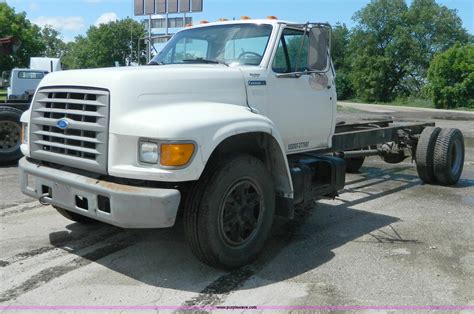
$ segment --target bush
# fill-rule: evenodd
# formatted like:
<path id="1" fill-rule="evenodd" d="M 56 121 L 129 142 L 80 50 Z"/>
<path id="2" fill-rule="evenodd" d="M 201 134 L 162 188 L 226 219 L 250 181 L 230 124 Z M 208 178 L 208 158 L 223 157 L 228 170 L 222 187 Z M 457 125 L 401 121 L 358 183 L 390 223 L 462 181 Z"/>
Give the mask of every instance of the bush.
<path id="1" fill-rule="evenodd" d="M 442 53 L 436 55 L 430 65 L 428 72 L 428 90 L 432 97 L 436 108 L 441 108 L 448 109 L 462 107 L 474 108 L 474 44 L 462 46 L 458 44 Z"/>
<path id="2" fill-rule="evenodd" d="M 337 96 L 338 100 L 346 100 L 354 97 L 355 93 L 354 90 L 352 83 L 348 75 L 343 72 L 338 72 L 336 76 L 336 86 Z"/>

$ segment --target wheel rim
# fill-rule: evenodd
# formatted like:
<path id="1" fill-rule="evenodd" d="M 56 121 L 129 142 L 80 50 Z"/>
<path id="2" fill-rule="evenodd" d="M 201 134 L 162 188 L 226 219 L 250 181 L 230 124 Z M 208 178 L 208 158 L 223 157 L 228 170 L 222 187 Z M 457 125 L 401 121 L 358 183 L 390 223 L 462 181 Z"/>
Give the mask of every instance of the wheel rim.
<path id="1" fill-rule="evenodd" d="M 20 126 L 16 123 L 11 121 L 0 121 L 0 151 L 3 153 L 9 153 L 14 151 L 18 149 L 21 143 L 20 142 L 21 130 Z"/>
<path id="2" fill-rule="evenodd" d="M 257 184 L 249 178 L 245 178 L 234 183 L 227 191 L 221 203 L 220 210 L 220 218 L 219 225 L 220 233 L 224 241 L 231 247 L 239 247 L 244 245 L 251 241 L 255 236 L 262 222 L 264 207 L 263 193 Z"/>
<path id="3" fill-rule="evenodd" d="M 451 157 L 450 159 L 451 163 L 450 167 L 453 175 L 457 175 L 459 172 L 462 166 L 462 147 L 460 139 L 456 139 L 453 143 L 451 150 Z"/>

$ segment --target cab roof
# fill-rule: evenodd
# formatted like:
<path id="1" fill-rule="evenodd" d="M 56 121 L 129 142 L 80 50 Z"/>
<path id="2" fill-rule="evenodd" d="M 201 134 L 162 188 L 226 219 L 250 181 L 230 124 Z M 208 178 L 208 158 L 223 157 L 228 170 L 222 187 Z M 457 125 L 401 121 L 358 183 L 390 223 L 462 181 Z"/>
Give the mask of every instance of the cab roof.
<path id="1" fill-rule="evenodd" d="M 208 26 L 225 25 L 246 24 L 263 24 L 275 26 L 275 25 L 284 24 L 296 24 L 291 22 L 282 20 L 266 19 L 244 19 L 242 20 L 218 21 L 200 24 L 193 25 L 192 28 L 204 27 Z"/>

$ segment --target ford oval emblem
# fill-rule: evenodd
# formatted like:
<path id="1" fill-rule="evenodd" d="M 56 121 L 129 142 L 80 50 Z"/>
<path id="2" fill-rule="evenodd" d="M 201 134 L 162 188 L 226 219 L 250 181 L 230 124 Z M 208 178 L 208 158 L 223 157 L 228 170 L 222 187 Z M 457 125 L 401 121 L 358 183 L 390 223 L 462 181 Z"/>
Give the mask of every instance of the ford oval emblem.
<path id="1" fill-rule="evenodd" d="M 57 121 L 56 126 L 60 129 L 64 130 L 68 128 L 70 124 L 70 122 L 66 119 L 61 119 Z"/>

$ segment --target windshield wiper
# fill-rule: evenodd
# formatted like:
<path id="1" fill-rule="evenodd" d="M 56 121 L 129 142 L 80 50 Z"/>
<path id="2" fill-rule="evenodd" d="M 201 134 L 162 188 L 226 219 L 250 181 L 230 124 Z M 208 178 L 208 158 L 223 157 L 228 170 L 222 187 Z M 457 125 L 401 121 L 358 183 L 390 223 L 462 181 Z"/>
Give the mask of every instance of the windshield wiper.
<path id="1" fill-rule="evenodd" d="M 206 59 L 202 58 L 198 58 L 194 59 L 185 59 L 181 61 L 186 62 L 200 63 L 209 64 L 222 64 L 226 66 L 230 66 L 226 63 L 221 61 L 215 60 Z"/>
<path id="2" fill-rule="evenodd" d="M 165 65 L 165 63 L 161 62 L 151 61 L 146 65 Z"/>

